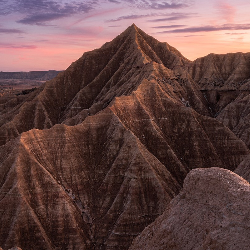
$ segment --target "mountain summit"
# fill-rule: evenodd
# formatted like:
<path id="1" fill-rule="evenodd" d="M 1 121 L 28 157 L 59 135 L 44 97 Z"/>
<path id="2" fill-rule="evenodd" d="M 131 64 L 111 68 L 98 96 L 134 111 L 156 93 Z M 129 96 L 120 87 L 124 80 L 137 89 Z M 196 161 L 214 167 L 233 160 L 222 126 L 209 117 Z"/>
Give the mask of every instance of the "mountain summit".
<path id="1" fill-rule="evenodd" d="M 0 233 L 0 246 L 4 249 L 19 247 L 24 249 L 128 249 L 134 238 L 168 208 L 171 200 L 181 191 L 185 177 L 193 168 L 226 168 L 232 171 L 249 155 L 249 148 L 230 129 L 214 118 L 214 111 L 218 101 L 215 96 L 214 103 L 210 102 L 215 94 L 206 89 L 205 94 L 197 80 L 198 63 L 189 61 L 167 43 L 161 43 L 133 25 L 113 40 L 100 48 L 86 53 L 66 70 L 34 92 L 24 96 L 18 96 L 14 99 L 1 102 L 0 131 L 0 210 L 1 214 Z M 229 95 L 225 90 L 224 96 Z"/>

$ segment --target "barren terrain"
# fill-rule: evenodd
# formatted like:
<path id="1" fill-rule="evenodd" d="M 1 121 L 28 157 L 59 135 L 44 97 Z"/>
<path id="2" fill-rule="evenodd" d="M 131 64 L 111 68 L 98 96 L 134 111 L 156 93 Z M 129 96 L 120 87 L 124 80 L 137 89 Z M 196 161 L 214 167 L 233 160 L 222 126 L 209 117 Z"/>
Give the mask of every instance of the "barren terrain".
<path id="1" fill-rule="evenodd" d="M 0 245 L 4 250 L 14 247 L 25 249 L 199 249 L 246 249 L 250 242 L 247 236 L 249 224 L 249 148 L 249 93 L 248 83 L 250 58 L 249 54 L 209 55 L 191 62 L 178 51 L 167 43 L 161 43 L 133 25 L 112 41 L 95 50 L 86 53 L 66 70 L 30 93 L 0 100 Z"/>

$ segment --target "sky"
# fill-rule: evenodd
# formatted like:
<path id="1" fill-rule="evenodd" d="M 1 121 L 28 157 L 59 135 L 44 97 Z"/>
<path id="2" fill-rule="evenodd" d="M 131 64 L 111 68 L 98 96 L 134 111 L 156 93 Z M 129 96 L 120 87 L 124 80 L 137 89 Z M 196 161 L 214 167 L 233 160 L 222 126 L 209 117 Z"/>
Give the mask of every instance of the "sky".
<path id="1" fill-rule="evenodd" d="M 221 54 L 235 52 L 250 52 L 250 18 L 249 14 L 250 6 L 250 0 L 137 0 L 58 0 L 0 0 L 0 71 L 24 71 L 47 70 L 64 70 L 74 61 L 81 57 L 83 53 L 100 47 L 106 42 L 110 41 L 125 30 L 129 26 L 134 23 L 145 32 L 162 42 L 166 42 L 178 49 L 184 56 L 191 60 L 213 53 Z"/>

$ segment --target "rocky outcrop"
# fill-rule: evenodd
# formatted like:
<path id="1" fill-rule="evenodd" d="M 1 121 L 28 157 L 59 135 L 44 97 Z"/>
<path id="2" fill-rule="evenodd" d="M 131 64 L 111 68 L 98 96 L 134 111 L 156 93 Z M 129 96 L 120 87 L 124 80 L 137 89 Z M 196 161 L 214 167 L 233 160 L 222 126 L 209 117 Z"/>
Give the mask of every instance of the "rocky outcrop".
<path id="1" fill-rule="evenodd" d="M 239 249 L 249 250 L 250 240 L 248 236 L 250 227 L 249 212 L 250 187 L 249 183 L 237 175 L 227 170 L 216 168 L 208 169 L 196 169 L 191 171 L 185 179 L 183 189 L 179 195 L 171 201 L 171 203 L 164 213 L 153 223 L 149 226 L 134 240 L 130 250 L 142 249 L 146 250 L 167 249 L 185 250 L 198 249 L 230 249 L 234 250 Z"/>
<path id="2" fill-rule="evenodd" d="M 6 248 L 19 244 L 24 250 L 30 247 L 42 249 L 69 249 L 73 248 L 82 249 L 103 248 L 110 249 L 117 248 L 126 250 L 134 236 L 139 234 L 143 228 L 163 212 L 167 204 L 180 191 L 180 186 L 163 164 L 147 150 L 131 132 L 125 129 L 117 117 L 109 110 L 92 118 L 88 118 L 82 125 L 71 127 L 59 125 L 49 130 L 40 131 L 34 130 L 23 134 L 14 151 L 5 160 L 1 183 L 5 183 L 0 191 L 2 195 L 0 206 L 5 212 L 0 228 L 1 236 L 0 245 Z M 17 232 L 23 233 L 19 236 Z"/>

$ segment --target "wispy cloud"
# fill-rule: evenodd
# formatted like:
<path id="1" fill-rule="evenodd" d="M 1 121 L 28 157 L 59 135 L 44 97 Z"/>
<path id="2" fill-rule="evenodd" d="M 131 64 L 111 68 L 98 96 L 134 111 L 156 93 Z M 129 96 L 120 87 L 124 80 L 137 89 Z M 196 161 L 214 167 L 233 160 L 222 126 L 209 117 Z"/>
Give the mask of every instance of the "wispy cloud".
<path id="1" fill-rule="evenodd" d="M 175 21 L 185 19 L 191 18 L 195 16 L 197 17 L 197 13 L 179 13 L 171 12 L 173 13 L 166 14 L 165 17 L 161 18 L 160 18 L 149 20 L 149 22 L 160 22 L 171 21 Z"/>
<path id="2" fill-rule="evenodd" d="M 46 24 L 46 22 L 62 18 L 68 16 L 68 14 L 58 13 L 43 13 L 45 14 L 30 15 L 22 19 L 17 21 L 19 23 L 33 25 L 40 25 L 45 26 Z"/>
<path id="3" fill-rule="evenodd" d="M 249 34 L 245 32 L 243 33 L 226 33 L 224 34 L 231 35 L 242 35 Z"/>
<path id="4" fill-rule="evenodd" d="M 69 25 L 68 27 L 71 27 L 77 24 L 90 18 L 103 16 L 109 14 L 109 16 L 113 14 L 115 12 L 122 9 L 118 8 L 112 8 L 112 9 L 97 11 L 90 13 L 79 19 Z"/>
<path id="5" fill-rule="evenodd" d="M 62 1 L 54 0 L 15 0 L 15 7 L 13 7 L 13 10 L 26 14 L 45 13 L 55 13 L 72 14 L 82 12 L 87 12 L 91 10 L 96 1 L 88 0 L 84 1 L 84 3 L 80 1 L 67 1 L 69 2 L 62 3 Z"/>
<path id="6" fill-rule="evenodd" d="M 119 25 L 110 25 L 107 27 L 113 28 L 122 27 Z"/>
<path id="7" fill-rule="evenodd" d="M 110 2 L 119 4 L 122 3 L 116 0 L 107 0 Z"/>
<path id="8" fill-rule="evenodd" d="M 78 3 L 74 2 L 70 3 L 66 3 L 63 5 L 58 3 L 54 1 L 50 1 L 40 0 L 37 5 L 30 5 L 22 0 L 23 9 L 34 9 L 35 13 L 30 14 L 24 18 L 18 21 L 18 22 L 23 24 L 38 25 L 44 25 L 46 22 L 55 20 L 71 16 L 75 14 L 84 13 L 88 13 L 92 8 L 92 4 L 87 2 L 83 3 Z M 41 9 L 38 11 L 35 9 L 40 6 L 38 5 L 40 4 Z"/>
<path id="9" fill-rule="evenodd" d="M 178 36 L 181 37 L 201 37 L 205 35 L 186 35 L 184 36 Z"/>
<path id="10" fill-rule="evenodd" d="M 16 44 L 12 44 L 0 43 L 0 48 L 9 49 L 35 49 L 38 47 L 34 45 L 28 45 Z"/>
<path id="11" fill-rule="evenodd" d="M 189 5 L 187 0 L 178 0 L 180 1 L 173 0 L 169 1 L 151 0 L 137 0 L 139 1 L 131 0 L 120 0 L 120 2 L 126 2 L 134 5 L 140 8 L 149 9 L 159 10 L 174 9 L 179 9 L 188 7 Z M 112 1 L 114 0 L 110 0 Z"/>
<path id="12" fill-rule="evenodd" d="M 221 31 L 238 30 L 250 30 L 250 24 L 224 24 L 226 25 L 216 26 L 207 26 L 191 27 L 180 29 L 169 30 L 160 32 L 157 33 L 186 33 L 191 32 L 189 33 L 204 32 Z"/>
<path id="13" fill-rule="evenodd" d="M 15 34 L 26 33 L 24 31 L 17 29 L 12 29 L 0 28 L 0 33 L 9 34 Z"/>
<path id="14" fill-rule="evenodd" d="M 236 13 L 237 10 L 236 7 L 229 4 L 225 2 L 220 2 L 218 3 L 217 4 L 216 9 L 217 9 L 220 16 L 221 17 L 227 21 L 227 22 L 232 23 L 234 20 Z"/>
<path id="15" fill-rule="evenodd" d="M 10 0 L 8 1 L 2 0 L 0 8 L 0 15 L 4 15 L 14 13 L 18 13 L 24 15 L 24 17 L 16 22 L 24 24 L 37 25 L 45 25 L 45 23 L 54 20 L 71 16 L 75 14 L 87 13 L 91 11 L 98 2 L 97 0 L 88 0 L 81 2 L 80 0 L 74 1 L 66 0 L 68 1 L 54 0 Z"/>
<path id="16" fill-rule="evenodd" d="M 107 0 L 107 1 L 112 3 L 121 4 L 123 3 L 137 8 L 144 9 L 160 10 L 175 9 L 180 9 L 185 8 L 190 6 L 190 0 L 171 0 L 167 1 L 157 0 Z"/>
<path id="17" fill-rule="evenodd" d="M 188 7 L 188 5 L 183 3 L 173 3 L 175 2 L 170 3 L 166 2 L 160 3 L 150 2 L 152 3 L 148 5 L 148 8 L 160 10 L 169 9 L 179 9 Z"/>
<path id="18" fill-rule="evenodd" d="M 151 22 L 157 22 L 168 21 L 172 21 L 184 19 L 190 18 L 198 15 L 195 13 L 179 13 L 173 12 L 171 13 L 156 13 L 144 14 L 140 14 L 126 15 L 118 17 L 119 18 L 111 19 L 107 20 L 107 22 L 116 22 L 124 20 L 130 20 L 146 18 L 155 17 L 163 17 L 161 18 L 154 19 L 150 20 L 147 21 Z"/>
<path id="19" fill-rule="evenodd" d="M 122 3 L 128 5 L 133 8 L 137 8 L 147 10 L 169 10 L 186 8 L 189 4 L 187 2 L 191 0 L 171 0 L 167 1 L 153 0 L 137 0 L 139 1 L 131 0 L 86 0 L 82 1 L 78 0 L 73 1 L 69 0 L 7 0 L 0 0 L 1 5 L 0 8 L 0 15 L 4 15 L 12 13 L 18 13 L 24 16 L 16 22 L 28 25 L 49 25 L 46 23 L 63 18 L 72 16 L 78 14 L 86 14 L 96 9 L 101 6 L 106 2 L 112 3 L 116 5 L 123 6 Z M 149 16 L 155 16 L 150 14 L 148 15 L 125 15 L 121 17 L 114 20 L 115 21 L 126 19 L 136 19 Z M 177 17 L 173 17 L 166 20 L 176 20 L 181 18 L 181 16 Z"/>
<path id="20" fill-rule="evenodd" d="M 172 29 L 175 28 L 173 29 L 177 28 L 186 27 L 186 25 L 169 25 L 165 26 L 156 26 L 151 28 L 160 29 Z"/>
<path id="21" fill-rule="evenodd" d="M 144 15 L 131 15 L 121 16 L 115 19 L 110 19 L 106 21 L 108 22 L 117 22 L 123 20 L 131 20 L 143 18 L 152 16 L 154 14 L 146 14 Z"/>

